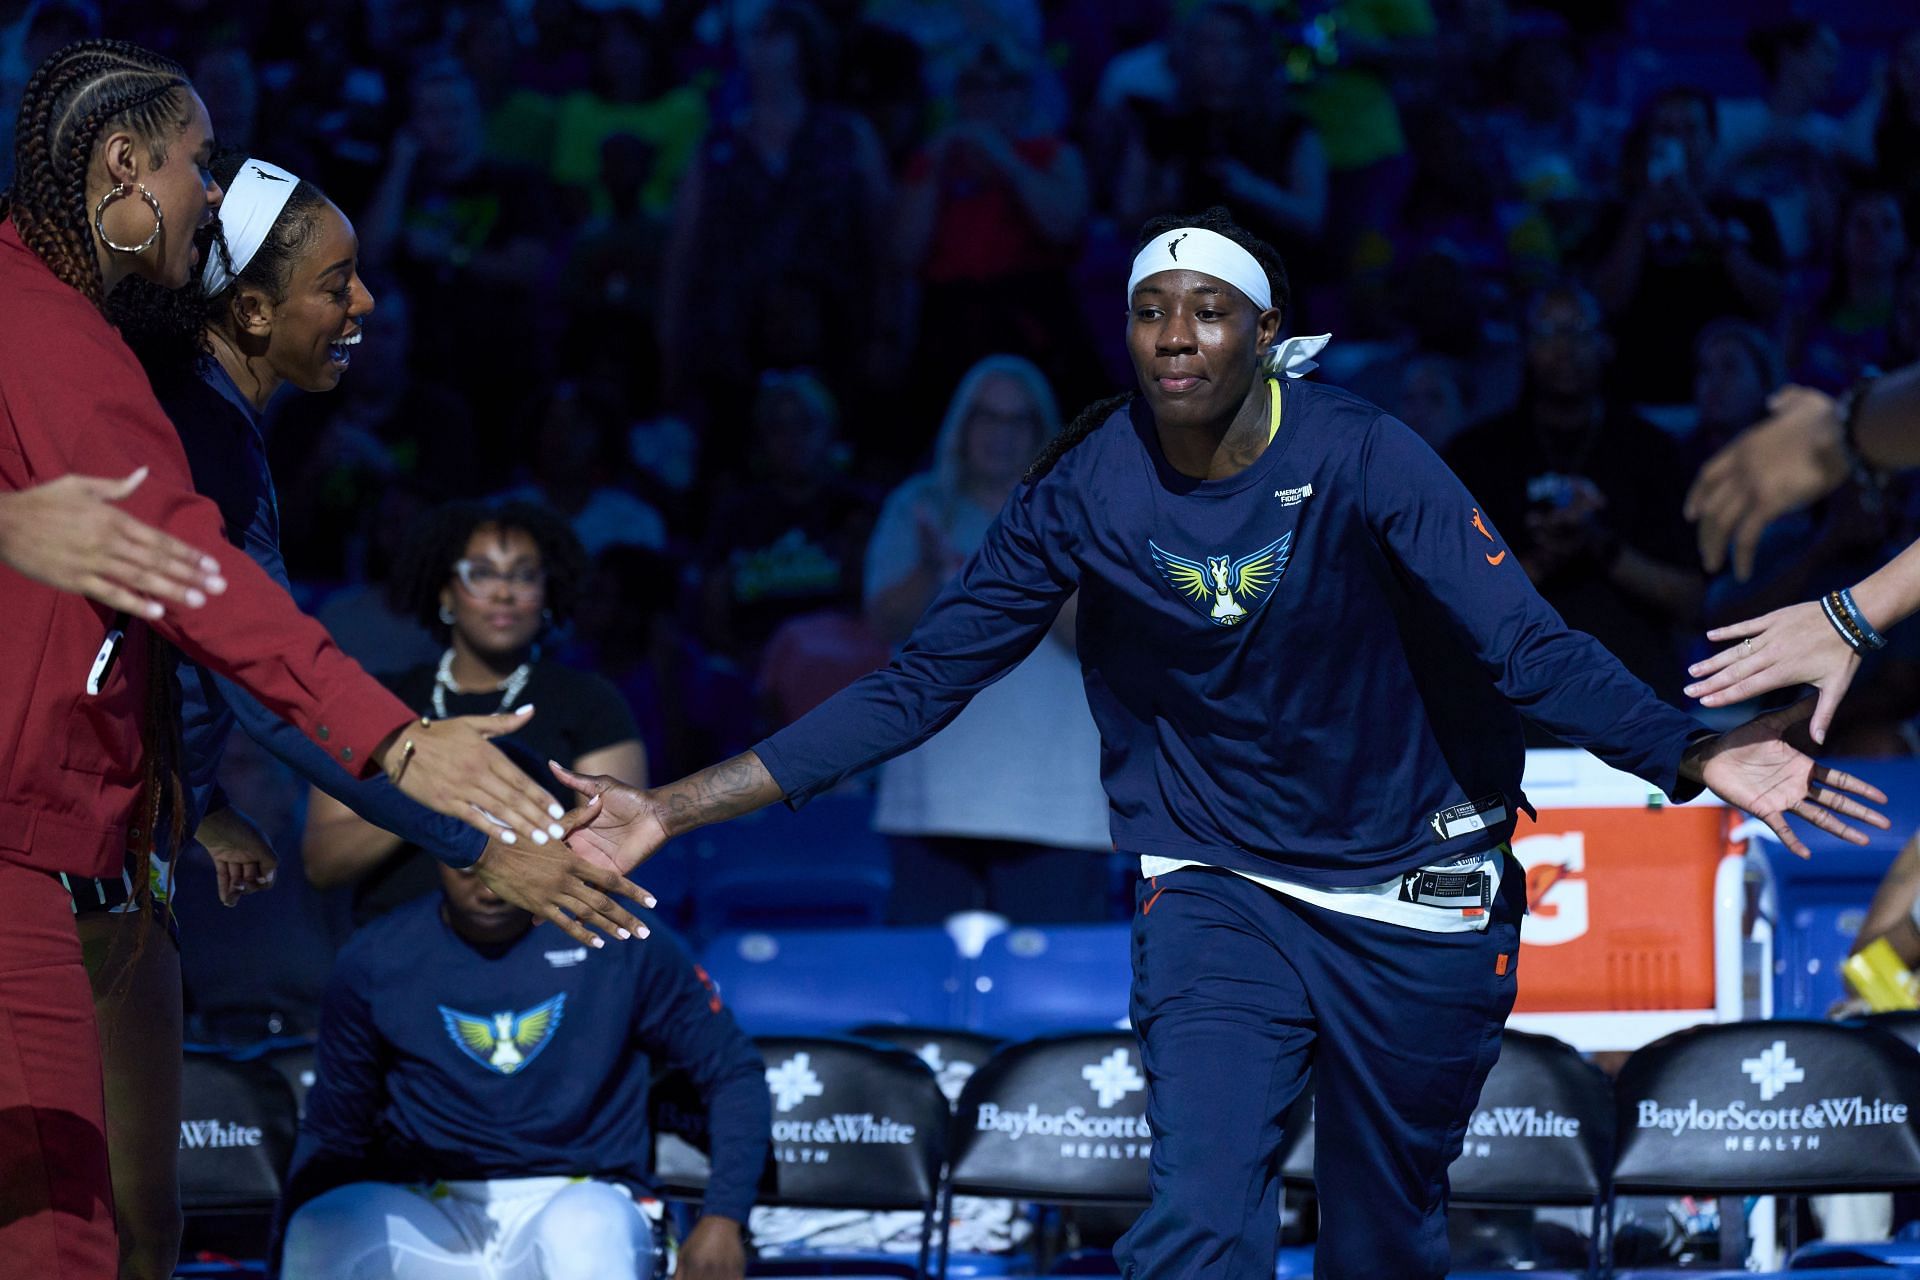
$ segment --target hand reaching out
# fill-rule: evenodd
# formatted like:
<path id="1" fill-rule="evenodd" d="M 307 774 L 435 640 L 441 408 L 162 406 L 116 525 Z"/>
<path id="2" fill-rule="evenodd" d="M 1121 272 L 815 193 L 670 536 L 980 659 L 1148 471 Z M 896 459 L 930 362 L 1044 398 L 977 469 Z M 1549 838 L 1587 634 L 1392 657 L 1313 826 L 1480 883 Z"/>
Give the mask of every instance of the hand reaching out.
<path id="1" fill-rule="evenodd" d="M 1885 805 L 1887 796 L 1868 782 L 1819 764 L 1788 741 L 1813 712 L 1812 700 L 1803 700 L 1793 706 L 1763 715 L 1736 729 L 1706 741 L 1689 752 L 1681 767 L 1682 775 L 1697 780 L 1722 799 L 1765 823 L 1787 847 L 1804 859 L 1812 854 L 1785 819 L 1788 812 L 1850 843 L 1865 845 L 1870 837 L 1844 819 L 1850 818 L 1882 830 L 1891 828 L 1889 818 L 1854 797 Z"/>
<path id="2" fill-rule="evenodd" d="M 1751 575 L 1761 534 L 1771 521 L 1831 493 L 1847 478 L 1849 467 L 1836 401 L 1820 391 L 1788 385 L 1767 401 L 1771 416 L 1737 436 L 1702 467 L 1687 496 L 1684 514 L 1698 525 L 1697 538 L 1703 565 L 1710 573 L 1720 571 L 1730 547 L 1736 579 L 1745 582 Z"/>
<path id="3" fill-rule="evenodd" d="M 531 704 L 509 714 L 464 717 L 412 723 L 397 730 L 379 749 L 379 763 L 399 789 L 422 804 L 463 821 L 504 844 L 514 845 L 524 833 L 538 846 L 565 834 L 556 821 L 566 812 L 549 794 L 488 740 L 522 729 L 534 713 Z"/>
<path id="4" fill-rule="evenodd" d="M 571 812 L 563 821 L 568 833 L 565 841 L 574 852 L 624 875 L 653 855 L 669 838 L 663 813 L 650 793 L 605 775 L 580 775 L 550 760 L 549 765 L 557 780 L 590 798 L 587 804 Z"/>
<path id="5" fill-rule="evenodd" d="M 149 620 L 163 616 L 167 604 L 196 609 L 226 589 L 217 561 L 111 505 L 131 495 L 148 476 L 144 466 L 120 481 L 71 474 L 30 489 L 0 494 L 0 561 L 27 577 L 60 590 L 80 594 L 111 609 Z"/>
<path id="6" fill-rule="evenodd" d="M 223 906 L 233 907 L 245 894 L 271 889 L 277 869 L 277 860 L 267 839 L 255 824 L 240 810 L 230 807 L 206 814 L 193 836 L 209 854 L 216 870 L 218 898 Z"/>
<path id="7" fill-rule="evenodd" d="M 1767 692 L 1800 684 L 1814 685 L 1818 693 L 1808 728 L 1813 743 L 1824 744 L 1835 713 L 1862 661 L 1827 620 L 1819 604 L 1808 602 L 1777 610 L 1757 618 L 1713 629 L 1707 633 L 1709 641 L 1734 644 L 1689 668 L 1696 681 L 1683 690 L 1709 708 L 1730 705 Z"/>

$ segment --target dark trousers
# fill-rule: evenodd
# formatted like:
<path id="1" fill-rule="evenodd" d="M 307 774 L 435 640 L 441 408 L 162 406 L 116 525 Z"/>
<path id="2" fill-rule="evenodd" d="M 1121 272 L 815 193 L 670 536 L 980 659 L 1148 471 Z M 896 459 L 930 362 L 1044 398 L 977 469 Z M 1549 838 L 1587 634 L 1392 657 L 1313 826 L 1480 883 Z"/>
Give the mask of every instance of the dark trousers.
<path id="1" fill-rule="evenodd" d="M 71 897 L 56 877 L 0 859 L 0 1157 L 0 1274 L 63 1280 L 113 1280 L 118 1270 L 118 1247 L 107 1153 L 100 1051 L 92 990 L 75 927 Z"/>
<path id="2" fill-rule="evenodd" d="M 1279 1214 L 1279 1153 L 1284 1115 L 1311 1078 L 1315 1083 L 1315 1162 L 1322 1222 L 1314 1269 L 1317 1280 L 1438 1280 L 1448 1272 L 1447 1173 L 1499 1046 L 1502 1026 L 1514 1000 L 1519 918 L 1524 912 L 1524 878 L 1511 858 L 1485 933 L 1435 934 L 1320 909 L 1224 871 L 1189 867 L 1141 885 L 1133 929 L 1132 1019 L 1141 1038 L 1149 1088 L 1152 1204 L 1116 1250 L 1124 1273 L 1133 1280 L 1262 1280 L 1273 1275 Z"/>
<path id="3" fill-rule="evenodd" d="M 1009 840 L 931 836 L 888 836 L 893 858 L 893 881 L 886 918 L 894 925 L 938 924 L 956 912 L 978 910 L 997 912 L 1016 924 L 1096 923 L 1114 919 L 1113 854 Z"/>

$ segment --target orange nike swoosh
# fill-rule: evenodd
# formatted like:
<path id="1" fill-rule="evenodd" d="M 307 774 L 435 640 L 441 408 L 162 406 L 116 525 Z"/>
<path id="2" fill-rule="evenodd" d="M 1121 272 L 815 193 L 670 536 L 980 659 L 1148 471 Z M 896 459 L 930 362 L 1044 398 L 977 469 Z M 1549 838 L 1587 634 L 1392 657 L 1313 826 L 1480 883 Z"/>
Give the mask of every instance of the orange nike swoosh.
<path id="1" fill-rule="evenodd" d="M 1495 555 L 1490 554 L 1485 557 L 1490 566 L 1498 566 L 1503 562 L 1507 554 L 1506 550 L 1502 550 L 1499 554 Z"/>

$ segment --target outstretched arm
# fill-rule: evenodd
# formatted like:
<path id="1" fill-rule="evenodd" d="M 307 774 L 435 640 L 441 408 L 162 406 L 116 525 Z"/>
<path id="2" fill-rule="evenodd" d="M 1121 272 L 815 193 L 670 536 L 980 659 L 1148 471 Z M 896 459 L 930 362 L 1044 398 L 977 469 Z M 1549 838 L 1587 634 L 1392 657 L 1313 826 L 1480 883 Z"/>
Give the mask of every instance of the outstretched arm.
<path id="1" fill-rule="evenodd" d="M 0 492 L 0 564 L 56 589 L 80 594 L 113 610 L 148 619 L 162 617 L 168 604 L 185 608 L 202 608 L 208 595 L 223 593 L 226 585 L 215 559 L 125 513 L 114 504 L 132 494 L 146 479 L 149 469 L 142 466 L 120 481 L 73 474 L 18 492 Z"/>

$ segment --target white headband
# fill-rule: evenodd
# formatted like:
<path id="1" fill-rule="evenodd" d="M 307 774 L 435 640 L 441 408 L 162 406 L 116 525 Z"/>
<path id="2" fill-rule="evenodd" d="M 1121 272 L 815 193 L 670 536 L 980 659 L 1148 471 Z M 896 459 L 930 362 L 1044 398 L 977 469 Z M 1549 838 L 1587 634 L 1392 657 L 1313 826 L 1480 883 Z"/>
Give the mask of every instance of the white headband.
<path id="1" fill-rule="evenodd" d="M 1222 280 L 1238 289 L 1264 311 L 1273 305 L 1266 273 L 1252 254 L 1231 239 L 1203 228 L 1181 227 L 1160 236 L 1143 247 L 1135 258 L 1127 286 L 1129 304 L 1136 288 L 1147 277 L 1168 270 L 1191 270 Z"/>
<path id="2" fill-rule="evenodd" d="M 1135 290 L 1144 279 L 1161 271 L 1187 269 L 1213 277 L 1234 286 L 1263 311 L 1273 306 L 1266 271 L 1245 248 L 1227 237 L 1199 227 L 1181 227 L 1165 234 L 1144 246 L 1134 260 L 1127 288 L 1129 303 Z M 1266 373 L 1298 378 L 1318 367 L 1314 357 L 1331 341 L 1331 334 L 1288 338 L 1268 351 L 1262 363 Z"/>
<path id="3" fill-rule="evenodd" d="M 203 285 L 208 296 L 219 294 L 246 268 L 265 241 L 300 180 L 295 175 L 271 163 L 251 157 L 246 160 L 225 193 L 218 212 L 226 252 L 223 256 L 216 248 L 209 251 L 202 268 Z"/>

